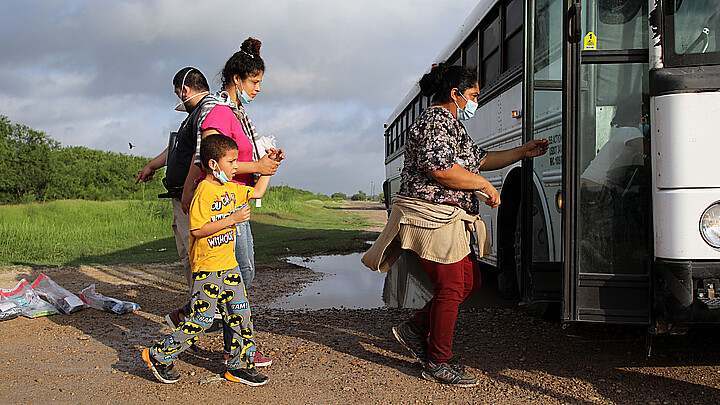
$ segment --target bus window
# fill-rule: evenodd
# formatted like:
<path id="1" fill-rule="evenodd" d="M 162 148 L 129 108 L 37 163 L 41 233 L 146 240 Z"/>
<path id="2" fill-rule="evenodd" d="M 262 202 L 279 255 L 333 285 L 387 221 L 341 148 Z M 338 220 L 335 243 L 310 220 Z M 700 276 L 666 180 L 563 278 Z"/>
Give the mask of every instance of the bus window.
<path id="1" fill-rule="evenodd" d="M 643 274 L 647 272 L 649 237 L 649 198 L 650 176 L 646 158 L 649 153 L 648 134 L 645 130 L 648 97 L 645 85 L 649 68 L 647 64 L 635 63 L 618 65 L 608 64 L 600 66 L 583 65 L 584 88 L 589 89 L 583 93 L 579 163 L 580 167 L 580 190 L 578 235 L 579 239 L 579 265 L 582 273 L 633 274 Z M 617 86 L 609 86 L 600 79 L 614 74 Z M 604 91 L 600 91 L 600 87 L 609 87 Z"/>
<path id="2" fill-rule="evenodd" d="M 390 134 L 388 138 L 388 147 L 387 145 L 388 152 L 388 156 L 392 155 L 394 152 L 394 147 L 393 149 L 395 132 L 395 128 L 394 124 L 391 128 L 391 130 Z"/>
<path id="3" fill-rule="evenodd" d="M 523 2 L 520 0 L 513 0 L 505 7 L 505 35 L 504 33 L 505 44 L 503 53 L 505 57 L 505 66 L 506 70 L 522 62 L 524 52 L 522 23 L 523 19 Z"/>
<path id="4" fill-rule="evenodd" d="M 685 1 L 681 2 L 676 1 L 677 12 L 669 16 L 670 23 L 666 32 L 674 44 L 672 52 L 679 56 L 695 56 L 699 60 L 704 59 L 702 64 L 720 62 L 720 47 L 718 43 L 720 39 L 720 6 L 719 0 L 707 0 L 700 2 Z"/>
<path id="5" fill-rule="evenodd" d="M 482 68 L 482 85 L 483 87 L 487 85 L 500 75 L 501 69 L 501 64 L 499 48 L 500 48 L 500 19 L 499 16 L 485 28 L 483 33 Z"/>
<path id="6" fill-rule="evenodd" d="M 422 96 L 419 97 L 421 98 L 416 99 L 416 100 L 413 104 L 414 111 L 413 116 L 413 122 L 419 117 L 421 109 L 421 102 Z"/>
<path id="7" fill-rule="evenodd" d="M 514 33 L 522 28 L 523 20 L 523 2 L 520 0 L 512 0 L 506 5 L 505 12 L 505 30 L 506 36 Z"/>
<path id="8" fill-rule="evenodd" d="M 479 33 L 475 32 L 470 41 L 464 48 L 465 61 L 464 65 L 470 68 L 477 69 L 479 58 L 479 49 L 478 34 Z"/>
<path id="9" fill-rule="evenodd" d="M 398 122 L 395 127 L 394 137 L 393 142 L 393 147 L 394 151 L 397 151 L 401 130 L 401 122 Z"/>
<path id="10" fill-rule="evenodd" d="M 458 51 L 447 61 L 452 65 L 461 65 L 461 55 L 460 51 Z"/>
<path id="11" fill-rule="evenodd" d="M 648 45 L 647 41 L 648 33 L 648 2 L 644 0 L 603 0 L 591 3 L 588 7 L 583 6 L 583 36 L 592 31 L 597 37 L 597 50 L 647 49 Z"/>

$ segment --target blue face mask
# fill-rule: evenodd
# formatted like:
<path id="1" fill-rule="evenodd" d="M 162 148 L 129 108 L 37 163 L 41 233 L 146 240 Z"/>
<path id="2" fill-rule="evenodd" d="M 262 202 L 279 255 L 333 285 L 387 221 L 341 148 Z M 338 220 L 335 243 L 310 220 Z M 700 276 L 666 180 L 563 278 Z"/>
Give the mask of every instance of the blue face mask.
<path id="1" fill-rule="evenodd" d="M 478 104 L 472 101 L 468 100 L 461 94 L 459 95 L 466 100 L 466 104 L 465 109 L 460 109 L 456 102 L 457 110 L 457 116 L 458 120 L 467 120 L 471 119 L 474 115 L 478 106 Z"/>
<path id="2" fill-rule="evenodd" d="M 241 100 L 246 103 L 250 103 L 253 99 L 242 89 L 242 84 L 240 81 L 240 87 L 243 91 L 241 93 L 236 83 L 236 94 L 239 100 Z"/>
<path id="3" fill-rule="evenodd" d="M 213 173 L 214 177 L 218 179 L 221 183 L 221 184 L 225 184 L 229 182 L 230 181 L 229 179 L 224 172 L 220 169 L 218 165 L 217 164 L 215 169 L 213 169 Z"/>

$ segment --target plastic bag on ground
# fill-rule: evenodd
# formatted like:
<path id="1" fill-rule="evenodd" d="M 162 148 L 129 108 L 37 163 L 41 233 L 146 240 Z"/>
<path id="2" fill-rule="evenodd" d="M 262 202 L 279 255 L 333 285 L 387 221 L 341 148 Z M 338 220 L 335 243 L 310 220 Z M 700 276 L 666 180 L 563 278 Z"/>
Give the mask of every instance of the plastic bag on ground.
<path id="1" fill-rule="evenodd" d="M 86 307 L 81 299 L 56 283 L 45 274 L 41 273 L 35 281 L 31 285 L 37 293 L 52 304 L 62 313 L 69 314 L 82 309 Z"/>
<path id="2" fill-rule="evenodd" d="M 107 297 L 95 291 L 95 284 L 93 284 L 80 291 L 79 296 L 86 305 L 93 308 L 117 314 L 126 314 L 140 309 L 139 305 L 132 302 L 124 301 L 113 298 Z"/>
<path id="3" fill-rule="evenodd" d="M 8 320 L 17 317 L 21 314 L 21 307 L 13 300 L 0 296 L 0 321 Z"/>
<path id="4" fill-rule="evenodd" d="M 13 289 L 6 290 L 4 289 L 0 290 L 0 296 L 13 300 L 20 306 L 22 315 L 31 318 L 35 318 L 41 316 L 53 315 L 59 313 L 55 307 L 49 303 L 41 299 L 40 297 L 30 284 L 23 278 Z"/>

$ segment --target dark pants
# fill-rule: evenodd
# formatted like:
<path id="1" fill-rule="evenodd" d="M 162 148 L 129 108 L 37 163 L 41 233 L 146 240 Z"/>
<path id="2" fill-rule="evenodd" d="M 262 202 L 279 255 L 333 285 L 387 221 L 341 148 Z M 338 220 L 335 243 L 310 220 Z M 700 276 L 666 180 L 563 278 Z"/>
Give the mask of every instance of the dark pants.
<path id="1" fill-rule="evenodd" d="M 428 359 L 436 364 L 446 362 L 453 358 L 452 348 L 454 331 L 459 305 L 479 289 L 481 284 L 480 266 L 473 252 L 458 262 L 450 264 L 442 264 L 423 259 L 418 257 L 423 268 L 428 275 L 434 287 L 434 294 L 432 298 L 423 308 L 416 312 L 410 320 L 411 329 L 421 336 L 429 336 L 428 345 Z"/>

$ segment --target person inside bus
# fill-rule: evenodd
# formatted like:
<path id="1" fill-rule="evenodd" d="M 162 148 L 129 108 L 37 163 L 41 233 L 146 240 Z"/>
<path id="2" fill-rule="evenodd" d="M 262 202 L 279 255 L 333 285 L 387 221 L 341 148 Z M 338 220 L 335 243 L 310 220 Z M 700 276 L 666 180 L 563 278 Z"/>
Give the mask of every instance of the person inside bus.
<path id="1" fill-rule="evenodd" d="M 600 149 L 581 175 L 581 202 L 580 206 L 581 226 L 580 244 L 581 260 L 594 263 L 593 267 L 609 273 L 626 273 L 635 268 L 642 268 L 640 263 L 644 258 L 638 254 L 644 251 L 642 235 L 646 226 L 643 213 L 648 205 L 641 188 L 646 186 L 647 178 L 645 163 L 649 147 L 646 136 L 647 128 L 646 117 L 641 116 L 640 104 L 636 96 L 619 102 L 613 119 L 610 124 L 610 138 Z"/>
<path id="2" fill-rule="evenodd" d="M 595 187 L 602 186 L 614 188 L 623 188 L 627 186 L 625 180 L 628 169 L 636 167 L 643 166 L 644 158 L 647 154 L 648 145 L 643 132 L 645 125 L 647 125 L 645 117 L 641 117 L 637 102 L 633 106 L 629 103 L 619 103 L 615 115 L 610 125 L 610 138 L 602 147 L 581 175 L 581 186 L 586 187 Z"/>
<path id="3" fill-rule="evenodd" d="M 457 386 L 467 387 L 477 385 L 477 378 L 455 359 L 452 349 L 454 331 L 459 305 L 479 289 L 481 280 L 479 263 L 470 245 L 475 238 L 481 256 L 489 253 L 485 227 L 479 217 L 479 203 L 473 191 L 478 189 L 488 196 L 486 204 L 493 208 L 500 204 L 500 195 L 493 185 L 480 174 L 481 170 L 496 170 L 526 158 L 532 158 L 546 153 L 549 143 L 547 139 L 539 139 L 510 150 L 488 152 L 474 144 L 461 121 L 472 118 L 478 106 L 479 87 L 475 69 L 443 63 L 433 67 L 419 82 L 422 94 L 433 98 L 433 104 L 421 113 L 408 132 L 400 191 L 394 199 L 391 213 L 384 230 L 362 259 L 366 267 L 383 272 L 388 270 L 405 249 L 416 255 L 434 287 L 433 298 L 407 321 L 392 329 L 395 337 L 423 367 L 422 378 Z"/>

